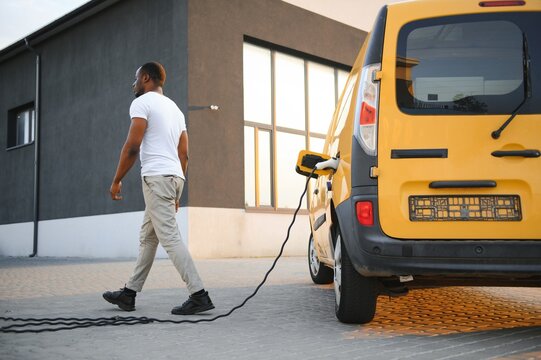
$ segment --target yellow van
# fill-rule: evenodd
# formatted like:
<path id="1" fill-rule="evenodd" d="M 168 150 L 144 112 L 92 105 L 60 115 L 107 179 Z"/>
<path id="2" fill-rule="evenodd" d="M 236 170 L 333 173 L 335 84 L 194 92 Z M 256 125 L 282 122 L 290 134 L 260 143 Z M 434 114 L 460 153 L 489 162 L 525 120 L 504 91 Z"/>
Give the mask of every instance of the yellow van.
<path id="1" fill-rule="evenodd" d="M 337 319 L 347 323 L 365 323 L 373 320 L 378 295 L 402 296 L 414 287 L 460 285 L 501 286 L 541 286 L 541 1 L 480 0 L 417 0 L 385 6 L 378 15 L 373 29 L 360 51 L 338 104 L 327 137 L 323 155 L 303 150 L 299 156 L 296 172 L 317 178 L 310 191 L 309 212 L 311 228 L 308 257 L 311 276 L 315 283 L 334 283 Z M 320 170 L 312 172 L 317 163 Z"/>

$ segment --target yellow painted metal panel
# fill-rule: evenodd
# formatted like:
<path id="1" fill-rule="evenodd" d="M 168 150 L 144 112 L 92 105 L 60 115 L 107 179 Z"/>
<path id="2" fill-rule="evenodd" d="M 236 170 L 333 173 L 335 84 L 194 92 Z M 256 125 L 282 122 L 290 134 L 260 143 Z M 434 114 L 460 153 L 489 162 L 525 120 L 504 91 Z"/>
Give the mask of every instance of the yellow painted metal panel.
<path id="1" fill-rule="evenodd" d="M 396 77 L 401 75 L 396 71 L 397 35 L 403 24 L 419 19 L 468 13 L 541 10 L 541 1 L 527 1 L 527 6 L 483 8 L 479 7 L 478 2 L 469 0 L 437 1 L 423 0 L 389 6 L 384 46 L 379 115 L 378 162 L 379 172 L 378 189 L 380 222 L 383 230 L 390 237 L 420 239 L 426 238 L 521 239 L 541 239 L 541 158 L 498 158 L 490 155 L 494 150 L 541 149 L 541 114 L 518 115 L 499 140 L 493 140 L 489 134 L 507 119 L 507 115 L 446 116 L 438 115 L 411 116 L 401 112 L 396 103 Z M 522 221 L 497 222 L 487 221 L 412 222 L 409 218 L 408 197 L 412 195 L 477 195 L 507 194 L 520 196 L 522 207 Z M 391 149 L 432 149 L 448 148 L 448 159 L 391 159 Z M 428 184 L 433 181 L 450 180 L 481 180 L 496 180 L 496 188 L 431 189 Z"/>

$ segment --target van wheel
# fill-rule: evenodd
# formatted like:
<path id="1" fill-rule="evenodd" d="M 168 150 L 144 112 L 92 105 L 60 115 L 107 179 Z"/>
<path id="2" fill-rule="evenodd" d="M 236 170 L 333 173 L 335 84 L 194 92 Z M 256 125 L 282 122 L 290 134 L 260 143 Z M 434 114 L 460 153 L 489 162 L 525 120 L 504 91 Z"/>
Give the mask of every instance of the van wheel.
<path id="1" fill-rule="evenodd" d="M 334 253 L 335 264 L 334 267 L 334 284 L 336 304 L 335 310 L 338 320 L 344 323 L 351 323 L 362 324 L 370 322 L 374 317 L 376 308 L 377 296 L 377 279 L 362 276 L 355 270 L 351 262 L 346 248 L 343 243 L 339 229 L 337 229 L 336 242 Z"/>
<path id="2" fill-rule="evenodd" d="M 310 235 L 308 250 L 308 262 L 310 274 L 312 279 L 315 284 L 330 284 L 333 280 L 333 270 L 330 268 L 320 263 L 319 259 L 316 252 L 314 242 L 313 235 Z"/>

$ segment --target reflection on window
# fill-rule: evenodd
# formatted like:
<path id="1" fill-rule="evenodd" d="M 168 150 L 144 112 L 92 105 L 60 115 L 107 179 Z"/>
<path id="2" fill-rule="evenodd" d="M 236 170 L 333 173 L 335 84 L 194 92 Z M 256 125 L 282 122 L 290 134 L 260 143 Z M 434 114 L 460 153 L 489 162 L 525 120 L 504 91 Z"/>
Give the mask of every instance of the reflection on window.
<path id="1" fill-rule="evenodd" d="M 475 22 L 476 15 L 448 18 L 424 20 L 408 24 L 401 31 L 399 37 L 399 52 L 397 58 L 397 97 L 400 108 L 408 112 L 423 114 L 488 114 L 511 113 L 522 100 L 524 96 L 523 84 L 523 37 L 521 29 L 513 22 L 501 20 L 489 21 L 485 17 Z"/>
<path id="2" fill-rule="evenodd" d="M 348 83 L 345 86 L 343 94 L 343 98 L 340 109 L 338 111 L 338 120 L 335 133 L 340 133 L 345 125 L 351 104 L 354 85 L 355 85 L 357 77 L 352 77 Z"/>
<path id="3" fill-rule="evenodd" d="M 8 131 L 7 148 L 12 148 L 32 143 L 34 141 L 35 111 L 32 104 L 28 107 L 11 110 L 8 113 L 8 126 L 7 133 Z"/>
<path id="4" fill-rule="evenodd" d="M 346 123 L 349 112 L 349 109 L 351 105 L 353 90 L 357 77 L 352 77 L 348 82 L 346 78 L 346 82 L 342 96 L 343 96 L 339 110 L 338 108 L 337 118 L 335 128 L 332 133 L 339 134 L 343 131 L 342 130 Z M 336 154 L 338 151 L 338 147 L 339 139 L 336 137 L 330 140 L 329 149 L 331 154 Z"/>
<path id="5" fill-rule="evenodd" d="M 336 101 L 347 81 L 348 73 L 344 70 L 251 44 L 244 43 L 244 82 L 245 158 L 245 207 L 292 209 L 297 207 L 306 179 L 294 172 L 299 151 L 308 148 L 313 151 L 323 153 L 326 135 L 334 112 Z"/>
<path id="6" fill-rule="evenodd" d="M 245 120 L 267 124 L 271 124 L 271 54 L 270 50 L 259 47 L 249 44 L 244 44 L 243 61 L 243 71 L 244 111 L 244 116 Z"/>
<path id="7" fill-rule="evenodd" d="M 305 101 L 304 60 L 288 55 L 276 53 L 275 58 L 276 113 L 276 122 L 277 126 L 286 127 L 299 130 L 305 130 Z"/>

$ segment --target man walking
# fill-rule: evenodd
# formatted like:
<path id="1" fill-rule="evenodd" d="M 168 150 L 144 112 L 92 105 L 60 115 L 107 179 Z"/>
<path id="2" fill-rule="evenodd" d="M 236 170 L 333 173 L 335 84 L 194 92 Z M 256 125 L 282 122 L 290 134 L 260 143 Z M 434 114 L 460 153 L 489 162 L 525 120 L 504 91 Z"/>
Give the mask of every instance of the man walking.
<path id="1" fill-rule="evenodd" d="M 184 116 L 176 104 L 162 93 L 166 75 L 163 66 L 156 62 L 149 62 L 140 67 L 136 72 L 136 79 L 132 87 L 136 97 L 130 107 L 131 126 L 125 143 L 122 149 L 116 173 L 109 192 L 113 200 L 121 200 L 121 181 L 133 165 L 140 154 L 143 191 L 145 206 L 144 220 L 141 227 L 139 255 L 132 276 L 121 291 L 108 291 L 103 294 L 105 300 L 127 311 L 134 311 L 136 293 L 141 291 L 153 263 L 158 243 L 162 245 L 186 285 L 191 296 L 183 304 L 172 309 L 172 314 L 187 315 L 203 312 L 215 308 L 203 285 L 189 251 L 181 239 L 175 217 L 183 187 L 188 163 L 188 139 Z"/>

